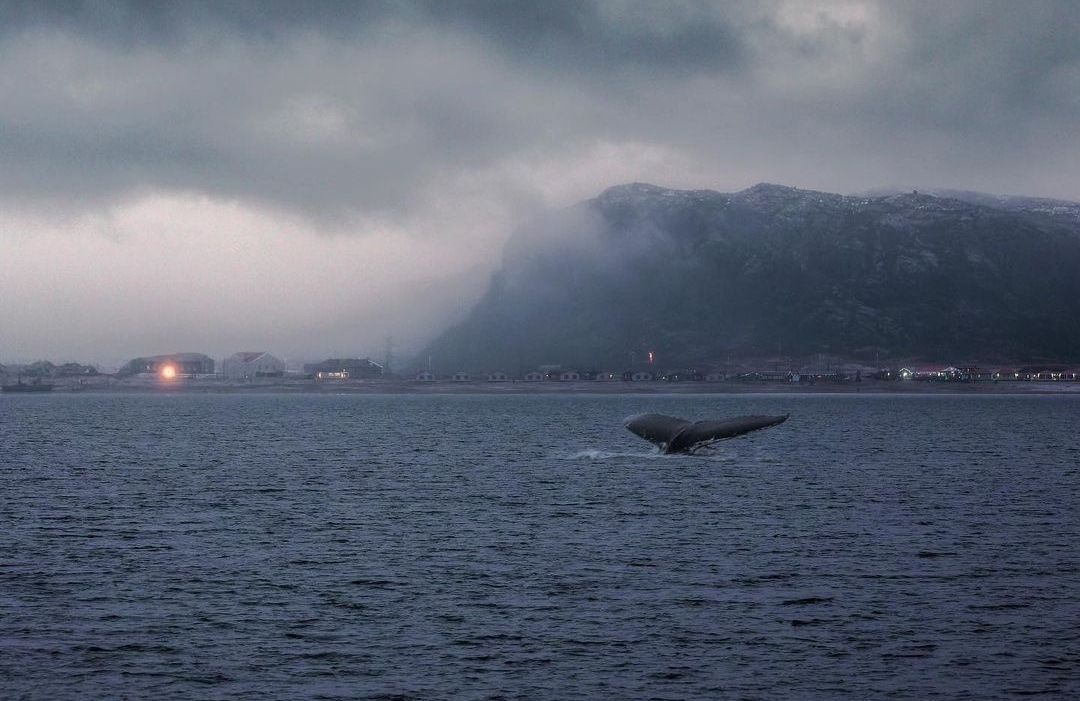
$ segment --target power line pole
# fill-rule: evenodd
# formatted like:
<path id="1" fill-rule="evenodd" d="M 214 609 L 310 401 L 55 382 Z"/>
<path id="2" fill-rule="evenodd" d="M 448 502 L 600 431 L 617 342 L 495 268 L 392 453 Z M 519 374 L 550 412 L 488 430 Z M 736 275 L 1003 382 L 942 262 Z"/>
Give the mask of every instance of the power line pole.
<path id="1" fill-rule="evenodd" d="M 393 341 L 392 336 L 388 335 L 386 339 L 385 358 L 384 357 L 383 377 L 389 377 L 392 373 L 393 349 Z"/>

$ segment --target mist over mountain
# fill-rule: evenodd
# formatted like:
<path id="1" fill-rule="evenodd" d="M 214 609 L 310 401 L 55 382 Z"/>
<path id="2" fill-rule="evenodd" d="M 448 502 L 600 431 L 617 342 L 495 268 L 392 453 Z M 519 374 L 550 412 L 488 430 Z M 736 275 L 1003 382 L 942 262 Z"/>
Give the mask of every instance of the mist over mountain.
<path id="1" fill-rule="evenodd" d="M 598 197 L 520 229 L 506 245 L 503 264 L 468 317 L 436 339 L 420 357 L 441 372 L 500 369 L 516 373 L 546 363 L 581 369 L 620 370 L 654 352 L 658 366 L 669 368 L 719 365 L 728 357 L 765 356 L 804 357 L 823 352 L 848 358 L 917 358 L 953 361 L 1076 360 L 1080 353 L 1080 205 L 1069 202 L 952 191 L 848 196 L 761 183 L 738 193 L 674 190 L 638 183 L 610 188 Z"/>

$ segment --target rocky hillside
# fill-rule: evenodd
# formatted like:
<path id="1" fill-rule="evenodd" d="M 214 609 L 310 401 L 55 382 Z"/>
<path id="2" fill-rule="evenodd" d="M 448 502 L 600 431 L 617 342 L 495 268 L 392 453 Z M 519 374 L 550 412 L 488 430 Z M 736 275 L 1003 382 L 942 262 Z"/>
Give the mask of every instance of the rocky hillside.
<path id="1" fill-rule="evenodd" d="M 917 193 L 855 197 L 763 184 L 732 194 L 704 191 L 675 191 L 644 184 L 613 187 L 598 197 L 517 233 L 506 246 L 503 267 L 466 320 L 437 338 L 424 353 L 440 371 L 502 369 L 514 372 L 548 363 L 584 369 L 622 369 L 651 350 L 664 367 L 698 367 L 721 363 L 728 356 L 803 356 L 826 353 L 855 358 L 919 357 L 937 360 L 1080 360 L 1080 206 L 1073 203 L 961 193 L 937 196 Z"/>

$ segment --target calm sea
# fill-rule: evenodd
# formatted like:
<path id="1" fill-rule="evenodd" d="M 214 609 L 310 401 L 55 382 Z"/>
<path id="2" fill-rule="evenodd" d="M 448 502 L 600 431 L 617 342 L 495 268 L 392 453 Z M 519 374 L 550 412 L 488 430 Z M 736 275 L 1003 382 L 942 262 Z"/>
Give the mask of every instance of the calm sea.
<path id="1" fill-rule="evenodd" d="M 647 395 L 631 396 L 299 396 L 74 394 L 0 397 L 0 699 L 530 699 L 1080 699 L 1080 396 Z M 662 456 L 622 427 L 623 417 L 646 410 L 700 418 L 752 413 L 792 413 L 780 427 L 725 442 L 704 456 Z"/>

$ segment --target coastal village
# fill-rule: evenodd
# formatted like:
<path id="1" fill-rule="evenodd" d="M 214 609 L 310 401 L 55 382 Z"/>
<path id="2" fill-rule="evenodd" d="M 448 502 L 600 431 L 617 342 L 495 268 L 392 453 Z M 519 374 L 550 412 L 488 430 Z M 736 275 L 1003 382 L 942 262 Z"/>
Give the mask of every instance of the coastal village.
<path id="1" fill-rule="evenodd" d="M 236 352 L 219 363 L 203 353 L 184 352 L 133 358 L 113 373 L 100 372 L 96 366 L 70 362 L 57 365 L 45 360 L 28 364 L 0 366 L 0 378 L 5 392 L 166 389 L 228 390 L 250 388 L 320 391 L 467 388 L 506 386 L 540 389 L 572 389 L 666 391 L 675 385 L 705 391 L 814 388 L 822 390 L 878 388 L 914 388 L 925 383 L 957 385 L 1013 383 L 1080 383 L 1080 366 L 1054 364 L 1002 365 L 987 366 L 961 363 L 906 363 L 881 366 L 817 357 L 813 363 L 787 359 L 743 359 L 704 369 L 663 369 L 650 361 L 639 367 L 602 370 L 546 365 L 516 373 L 496 368 L 479 374 L 465 371 L 438 372 L 430 368 L 398 375 L 390 370 L 389 364 L 358 357 L 330 358 L 314 363 L 291 364 L 267 351 Z"/>

